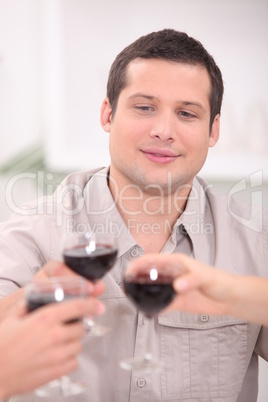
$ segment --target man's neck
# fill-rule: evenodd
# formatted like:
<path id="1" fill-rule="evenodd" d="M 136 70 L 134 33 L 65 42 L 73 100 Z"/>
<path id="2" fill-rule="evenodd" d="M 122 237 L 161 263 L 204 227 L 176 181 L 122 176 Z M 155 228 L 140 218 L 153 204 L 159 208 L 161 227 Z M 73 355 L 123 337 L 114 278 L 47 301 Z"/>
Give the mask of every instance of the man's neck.
<path id="1" fill-rule="evenodd" d="M 170 236 L 175 223 L 185 208 L 190 191 L 190 186 L 182 186 L 181 190 L 168 194 L 151 191 L 150 193 L 146 192 L 134 185 L 117 185 L 116 192 L 111 180 L 109 186 L 119 212 L 129 231 L 138 244 L 147 252 L 160 252 Z"/>

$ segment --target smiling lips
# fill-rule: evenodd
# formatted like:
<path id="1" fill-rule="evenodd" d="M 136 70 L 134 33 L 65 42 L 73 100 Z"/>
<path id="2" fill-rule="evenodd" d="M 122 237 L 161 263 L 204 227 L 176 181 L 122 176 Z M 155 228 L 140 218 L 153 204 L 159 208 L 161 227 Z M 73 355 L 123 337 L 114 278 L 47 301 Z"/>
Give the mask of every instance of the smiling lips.
<path id="1" fill-rule="evenodd" d="M 142 151 L 145 156 L 151 161 L 157 163 L 169 163 L 175 161 L 176 159 L 179 155 L 174 154 L 172 151 L 164 149 L 150 148 L 151 149 L 146 149 Z"/>

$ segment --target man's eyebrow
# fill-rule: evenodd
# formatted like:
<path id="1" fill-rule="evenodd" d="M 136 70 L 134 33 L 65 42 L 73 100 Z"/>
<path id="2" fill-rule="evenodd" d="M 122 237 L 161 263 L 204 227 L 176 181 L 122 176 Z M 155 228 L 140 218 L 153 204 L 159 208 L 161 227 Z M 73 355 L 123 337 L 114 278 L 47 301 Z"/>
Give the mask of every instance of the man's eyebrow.
<path id="1" fill-rule="evenodd" d="M 203 110 L 205 110 L 204 106 L 201 103 L 192 101 L 178 101 L 178 103 L 180 103 L 184 106 L 195 106 Z"/>
<path id="2" fill-rule="evenodd" d="M 130 95 L 129 98 L 130 99 L 142 97 L 140 98 L 150 99 L 148 100 L 159 99 L 155 96 L 149 95 L 142 93 L 137 93 Z"/>
<path id="3" fill-rule="evenodd" d="M 142 93 L 141 93 L 137 92 L 139 93 L 135 93 L 129 96 L 129 99 L 140 98 L 144 98 L 150 100 L 159 100 L 159 98 L 155 96 Z M 203 110 L 205 110 L 204 106 L 199 102 L 192 101 L 188 101 L 178 100 L 177 103 L 183 106 L 195 106 Z"/>

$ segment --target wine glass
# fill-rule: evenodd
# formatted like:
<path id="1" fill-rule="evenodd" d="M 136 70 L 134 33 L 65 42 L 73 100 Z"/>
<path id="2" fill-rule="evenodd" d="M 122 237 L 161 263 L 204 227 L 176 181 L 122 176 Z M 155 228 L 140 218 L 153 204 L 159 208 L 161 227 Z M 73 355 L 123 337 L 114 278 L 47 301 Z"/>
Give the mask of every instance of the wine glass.
<path id="1" fill-rule="evenodd" d="M 116 238 L 113 234 L 107 233 L 102 233 L 102 234 L 91 232 L 81 233 L 73 232 L 66 235 L 63 240 L 63 258 L 66 265 L 78 274 L 93 282 L 95 282 L 103 277 L 113 266 L 116 260 L 118 250 Z M 111 330 L 101 325 L 97 325 L 92 319 L 86 318 L 85 322 L 87 329 L 89 335 L 100 336 L 105 334 Z"/>
<path id="2" fill-rule="evenodd" d="M 173 288 L 173 281 L 178 275 L 179 271 L 178 267 L 162 267 L 154 265 L 143 265 L 136 271 L 127 270 L 124 276 L 123 281 L 124 290 L 127 296 L 134 304 L 147 318 L 149 327 L 148 329 L 147 338 L 146 351 L 143 357 L 139 358 L 131 358 L 120 362 L 121 368 L 128 370 L 141 370 L 149 372 L 161 372 L 165 366 L 164 362 L 154 359 L 150 350 L 151 340 L 151 336 L 154 322 L 153 317 L 170 304 L 174 298 L 176 294 L 175 290 Z"/>
<path id="3" fill-rule="evenodd" d="M 85 298 L 87 295 L 86 281 L 82 278 L 78 277 L 77 278 L 59 277 L 55 277 L 51 278 L 41 279 L 32 282 L 25 287 L 25 297 L 29 314 L 36 309 L 51 303 L 57 303 L 76 298 Z M 64 396 L 77 395 L 84 392 L 86 387 L 82 381 L 75 381 L 69 376 L 64 375 L 59 379 L 51 381 L 47 384 L 36 389 L 35 394 L 40 397 L 55 396 Z M 76 321 L 76 319 L 69 322 L 71 323 Z M 77 320 L 79 320 L 83 317 L 78 317 Z M 69 321 L 65 323 L 68 325 Z"/>

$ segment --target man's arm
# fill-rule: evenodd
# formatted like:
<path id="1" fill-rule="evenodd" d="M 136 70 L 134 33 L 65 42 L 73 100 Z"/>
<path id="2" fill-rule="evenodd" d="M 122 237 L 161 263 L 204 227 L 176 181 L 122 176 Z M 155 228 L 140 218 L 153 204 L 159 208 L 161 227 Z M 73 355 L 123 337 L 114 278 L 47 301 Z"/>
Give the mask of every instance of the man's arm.
<path id="1" fill-rule="evenodd" d="M 33 278 L 39 279 L 42 278 L 46 278 L 58 276 L 76 276 L 78 275 L 71 270 L 64 264 L 60 262 L 56 261 L 51 261 L 38 271 L 38 272 Z M 0 321 L 8 315 L 11 309 L 19 303 L 24 301 L 24 288 L 21 288 L 0 300 Z M 91 296 L 96 297 L 103 292 L 104 288 L 103 282 L 97 282 L 94 286 L 91 282 L 87 281 L 87 287 L 88 292 Z"/>

